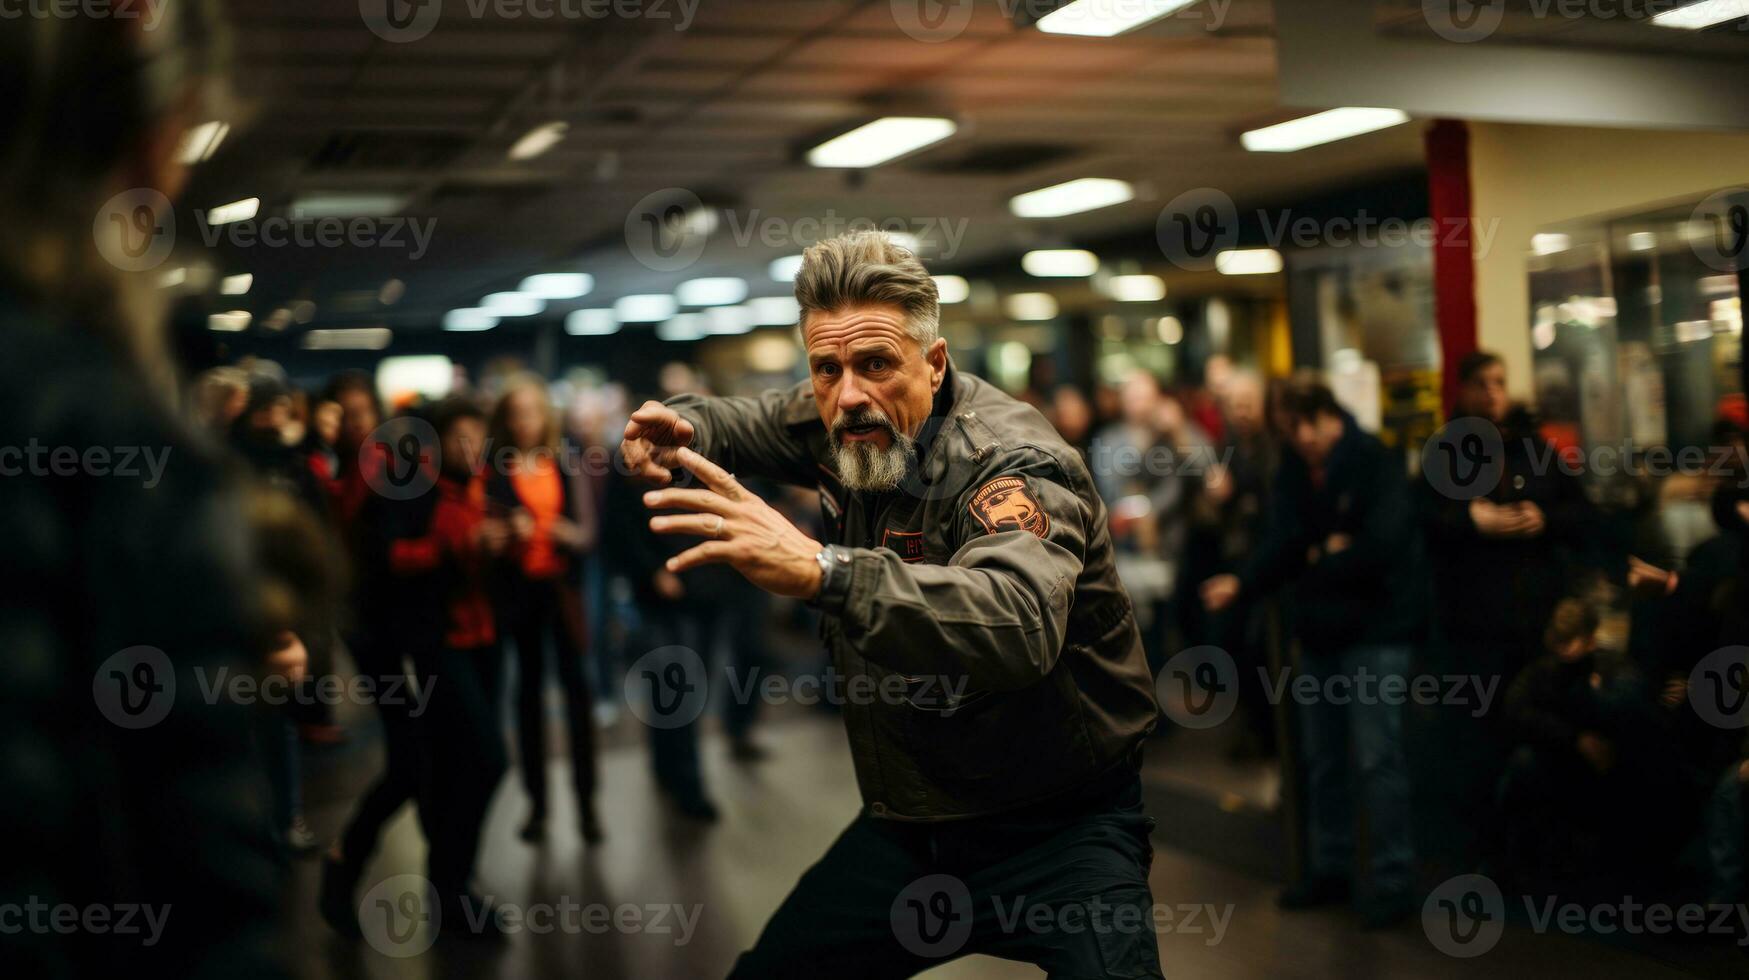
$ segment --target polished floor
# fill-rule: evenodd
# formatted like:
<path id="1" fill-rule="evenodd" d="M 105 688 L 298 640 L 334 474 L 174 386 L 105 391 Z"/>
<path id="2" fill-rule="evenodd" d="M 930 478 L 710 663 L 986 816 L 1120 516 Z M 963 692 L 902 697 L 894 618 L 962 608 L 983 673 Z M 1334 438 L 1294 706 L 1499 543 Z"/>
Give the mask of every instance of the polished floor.
<path id="1" fill-rule="evenodd" d="M 723 812 L 720 824 L 705 827 L 669 814 L 654 795 L 643 746 L 624 738 L 604 753 L 600 804 L 609 839 L 598 847 L 585 847 L 574 828 L 572 801 L 559 793 L 548 839 L 535 847 L 515 836 L 528 805 L 519 785 L 506 780 L 491 807 L 479 877 L 483 889 L 503 904 L 564 903 L 601 910 L 589 929 L 522 932 L 500 946 L 444 939 L 416 957 L 393 958 L 330 933 L 313 911 L 318 863 L 300 861 L 289 915 L 292 958 L 301 977 L 437 978 L 462 977 L 710 978 L 722 976 L 801 873 L 856 812 L 858 801 L 842 729 L 830 716 L 798 715 L 772 721 L 760 732 L 770 758 L 750 765 L 733 762 L 719 738 L 708 739 L 705 756 L 710 783 Z M 1493 974 L 1647 980 L 1718 973 L 1577 937 L 1509 928 L 1500 943 L 1479 960 L 1454 959 L 1436 950 L 1415 922 L 1385 933 L 1362 933 L 1345 911 L 1282 914 L 1273 906 L 1274 883 L 1172 846 L 1170 828 L 1163 828 L 1151 880 L 1157 904 L 1205 906 L 1227 916 L 1220 930 L 1206 913 L 1187 931 L 1161 931 L 1158 944 L 1167 976 L 1183 978 L 1440 978 Z M 349 750 L 305 759 L 312 772 L 309 819 L 318 832 L 332 835 L 350 811 L 350 795 L 375 762 L 367 725 Z M 423 868 L 423 839 L 410 808 L 394 822 L 366 883 Z M 929 972 L 934 978 L 1042 977 L 1034 967 L 971 956 Z M 1169 739 L 1160 753 L 1198 754 Z M 610 915 L 623 917 L 624 929 L 599 926 Z M 563 761 L 554 763 L 554 786 L 564 786 Z M 1729 950 L 1707 962 L 1738 963 Z M 1149 766 L 1157 774 L 1168 762 L 1157 756 Z M 1239 775 L 1240 784 L 1256 785 L 1259 777 Z"/>

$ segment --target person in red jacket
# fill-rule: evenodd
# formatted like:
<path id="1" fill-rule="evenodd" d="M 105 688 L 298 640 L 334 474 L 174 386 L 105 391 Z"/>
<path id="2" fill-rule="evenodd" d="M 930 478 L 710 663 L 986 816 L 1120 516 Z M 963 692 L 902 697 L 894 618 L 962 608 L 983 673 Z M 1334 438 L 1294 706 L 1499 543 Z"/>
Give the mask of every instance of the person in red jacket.
<path id="1" fill-rule="evenodd" d="M 439 440 L 439 472 L 430 524 L 426 535 L 398 540 L 390 546 L 389 565 L 396 574 L 432 573 L 443 606 L 442 644 L 416 659 L 415 666 L 428 697 L 428 722 L 435 759 L 431 790 L 435 811 L 430 822 L 429 874 L 441 907 L 440 926 L 444 931 L 481 929 L 496 931 L 496 915 L 470 888 L 484 818 L 492 795 L 508 766 L 498 709 L 502 668 L 498 632 L 488 586 L 491 566 L 510 541 L 505 520 L 488 516 L 482 470 L 487 425 L 483 413 L 466 399 L 453 398 L 437 405 L 431 418 Z"/>

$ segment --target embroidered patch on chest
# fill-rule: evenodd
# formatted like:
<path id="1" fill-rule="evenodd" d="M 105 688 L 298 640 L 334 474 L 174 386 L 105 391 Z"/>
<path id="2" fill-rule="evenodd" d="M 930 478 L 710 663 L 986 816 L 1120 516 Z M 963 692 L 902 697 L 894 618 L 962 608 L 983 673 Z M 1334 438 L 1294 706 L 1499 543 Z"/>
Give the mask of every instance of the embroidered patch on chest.
<path id="1" fill-rule="evenodd" d="M 897 553 L 903 561 L 910 563 L 921 562 L 924 557 L 924 549 L 923 532 L 900 532 L 889 528 L 883 531 L 881 546 Z"/>
<path id="2" fill-rule="evenodd" d="M 1028 488 L 1024 479 L 1017 476 L 1004 476 L 992 480 L 976 491 L 969 506 L 971 514 L 991 533 L 1013 530 L 1024 530 L 1043 538 L 1049 530 L 1049 517 Z"/>

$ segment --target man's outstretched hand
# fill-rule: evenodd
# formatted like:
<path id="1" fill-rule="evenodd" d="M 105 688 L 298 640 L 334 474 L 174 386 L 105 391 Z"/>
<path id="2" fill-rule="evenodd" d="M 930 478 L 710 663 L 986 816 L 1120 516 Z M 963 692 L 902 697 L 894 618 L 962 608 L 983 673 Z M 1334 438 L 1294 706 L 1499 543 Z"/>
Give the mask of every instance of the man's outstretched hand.
<path id="1" fill-rule="evenodd" d="M 816 558 L 822 547 L 757 495 L 740 486 L 735 477 L 688 447 L 673 450 L 673 461 L 699 477 L 707 489 L 663 489 L 646 492 L 643 503 L 651 509 L 676 509 L 690 513 L 652 516 L 649 524 L 656 533 L 693 535 L 709 539 L 667 560 L 667 570 L 677 573 L 706 564 L 727 563 L 754 584 L 774 594 L 807 599 L 819 594 L 822 573 Z"/>
<path id="2" fill-rule="evenodd" d="M 668 406 L 654 400 L 646 402 L 631 415 L 624 433 L 621 450 L 630 474 L 650 481 L 661 487 L 671 484 L 675 450 L 690 445 L 694 436 L 693 425 Z"/>

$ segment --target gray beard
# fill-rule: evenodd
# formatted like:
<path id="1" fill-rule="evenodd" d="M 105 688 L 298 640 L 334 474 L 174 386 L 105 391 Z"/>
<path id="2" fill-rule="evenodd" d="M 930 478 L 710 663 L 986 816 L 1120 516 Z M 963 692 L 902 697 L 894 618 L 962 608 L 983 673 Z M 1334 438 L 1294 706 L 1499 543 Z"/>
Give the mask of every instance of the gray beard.
<path id="1" fill-rule="evenodd" d="M 849 489 L 861 492 L 881 492 L 896 489 L 904 479 L 915 445 L 913 438 L 893 432 L 893 443 L 889 448 L 882 449 L 870 442 L 845 443 L 841 440 L 835 440 L 832 447 L 832 458 L 841 481 Z"/>

